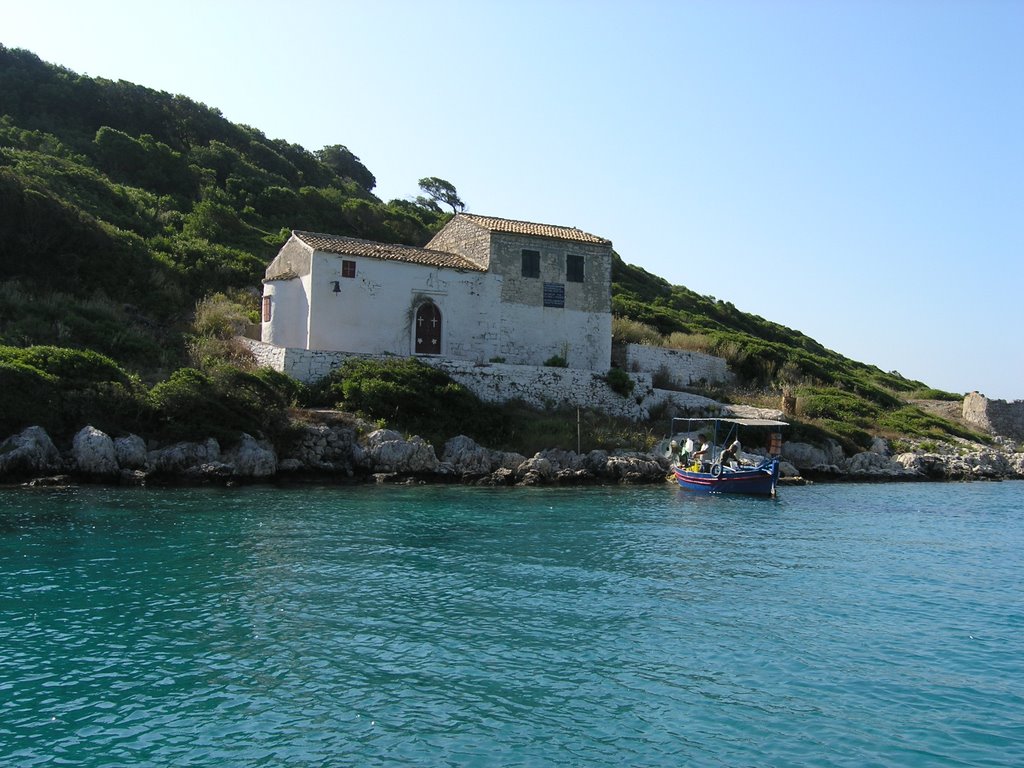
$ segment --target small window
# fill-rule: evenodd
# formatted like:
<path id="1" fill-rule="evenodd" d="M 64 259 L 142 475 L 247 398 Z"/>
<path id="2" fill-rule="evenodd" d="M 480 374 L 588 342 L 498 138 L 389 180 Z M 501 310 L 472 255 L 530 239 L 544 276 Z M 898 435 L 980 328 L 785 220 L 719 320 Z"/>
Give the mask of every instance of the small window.
<path id="1" fill-rule="evenodd" d="M 583 256 L 570 254 L 567 257 L 567 265 L 566 278 L 567 282 L 584 282 L 584 260 Z"/>
<path id="2" fill-rule="evenodd" d="M 272 300 L 270 296 L 264 296 L 262 303 L 262 323 L 270 322 L 271 318 L 272 304 Z"/>
<path id="3" fill-rule="evenodd" d="M 349 260 L 342 260 L 342 267 L 341 276 L 344 278 L 356 278 L 356 262 Z"/>
<path id="4" fill-rule="evenodd" d="M 522 277 L 537 278 L 540 276 L 540 251 L 528 250 L 524 249 L 522 252 Z"/>

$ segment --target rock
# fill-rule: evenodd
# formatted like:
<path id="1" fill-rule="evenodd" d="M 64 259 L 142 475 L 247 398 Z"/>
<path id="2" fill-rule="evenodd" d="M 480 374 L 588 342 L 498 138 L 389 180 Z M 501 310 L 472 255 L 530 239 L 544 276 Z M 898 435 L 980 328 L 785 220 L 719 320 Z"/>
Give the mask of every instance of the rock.
<path id="1" fill-rule="evenodd" d="M 480 446 L 470 438 L 464 435 L 460 435 L 446 441 L 442 454 L 441 461 L 448 464 L 454 474 L 465 476 L 480 476 L 488 474 L 492 471 L 492 452 Z"/>
<path id="2" fill-rule="evenodd" d="M 115 458 L 119 467 L 123 469 L 145 469 L 147 461 L 147 453 L 145 441 L 140 436 L 134 435 L 113 439 Z"/>
<path id="3" fill-rule="evenodd" d="M 512 485 L 515 481 L 515 470 L 505 467 L 499 467 L 489 475 L 477 481 L 476 485 L 493 486 L 505 486 Z"/>
<path id="4" fill-rule="evenodd" d="M 365 463 L 364 449 L 358 444 L 356 432 L 352 427 L 340 424 L 329 425 L 320 423 L 306 425 L 292 446 L 286 453 L 279 466 L 279 470 L 284 471 L 285 462 L 298 461 L 301 468 L 324 471 L 339 472 L 352 476 L 355 465 Z M 294 466 L 289 462 L 288 467 Z"/>
<path id="5" fill-rule="evenodd" d="M 75 434 L 72 443 L 72 458 L 79 472 L 90 475 L 101 476 L 111 476 L 119 473 L 119 466 L 116 458 L 114 441 L 105 433 L 89 425 Z"/>
<path id="6" fill-rule="evenodd" d="M 605 472 L 606 476 L 617 479 L 621 482 L 646 482 L 663 481 L 669 463 L 661 457 L 648 454 L 640 454 L 631 452 L 609 456 Z"/>
<path id="7" fill-rule="evenodd" d="M 866 451 L 855 455 L 846 461 L 845 468 L 847 474 L 852 477 L 860 479 L 867 478 L 896 478 L 916 474 L 908 471 L 902 463 L 893 460 L 881 453 L 870 451 Z"/>
<path id="8" fill-rule="evenodd" d="M 574 471 L 583 469 L 584 461 L 582 457 L 578 456 L 575 452 L 558 449 L 544 450 L 539 455 L 548 460 L 556 473 L 566 470 Z"/>
<path id="9" fill-rule="evenodd" d="M 877 436 L 873 438 L 872 443 L 869 449 L 870 452 L 884 456 L 891 456 L 891 450 L 888 441 L 883 438 Z"/>
<path id="10" fill-rule="evenodd" d="M 45 430 L 37 426 L 30 426 L 17 435 L 7 438 L 0 446 L 0 476 L 20 476 L 45 475 L 60 470 L 62 465 L 60 454 Z"/>
<path id="11" fill-rule="evenodd" d="M 805 443 L 789 441 L 783 444 L 782 457 L 799 469 L 808 469 L 831 464 L 830 457 L 823 449 Z"/>
<path id="12" fill-rule="evenodd" d="M 225 457 L 226 462 L 233 467 L 233 475 L 237 477 L 250 478 L 264 478 L 273 476 L 277 471 L 277 457 L 272 445 L 265 441 L 258 441 L 248 434 L 243 434 L 237 446 L 227 453 Z"/>
<path id="13" fill-rule="evenodd" d="M 539 452 L 533 457 L 524 461 L 516 470 L 516 475 L 519 479 L 520 484 L 531 485 L 543 484 L 551 481 L 555 475 L 555 471 L 550 461 L 542 456 Z"/>
<path id="14" fill-rule="evenodd" d="M 201 443 L 191 442 L 183 442 L 148 452 L 148 463 L 153 472 L 168 474 L 180 474 L 206 463 L 220 461 L 220 449 L 216 439 L 210 438 Z"/>
<path id="15" fill-rule="evenodd" d="M 67 487 L 73 484 L 73 479 L 70 475 L 58 475 L 35 478 L 24 483 L 24 487 Z"/>
<path id="16" fill-rule="evenodd" d="M 398 433 L 392 430 L 376 430 L 367 436 L 365 451 L 361 464 L 372 472 L 379 473 L 387 473 L 391 472 L 413 474 L 433 472 L 438 468 L 439 462 L 432 446 L 417 435 L 407 441 Z"/>
<path id="17" fill-rule="evenodd" d="M 146 484 L 147 475 L 144 471 L 137 469 L 122 469 L 119 474 L 119 484 L 126 486 L 131 486 L 140 487 Z"/>

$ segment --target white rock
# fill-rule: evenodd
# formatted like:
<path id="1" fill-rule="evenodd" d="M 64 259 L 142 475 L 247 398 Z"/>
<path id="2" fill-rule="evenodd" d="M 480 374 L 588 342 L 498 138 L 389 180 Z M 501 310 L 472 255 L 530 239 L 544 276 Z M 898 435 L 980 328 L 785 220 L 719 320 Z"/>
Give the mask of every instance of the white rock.
<path id="1" fill-rule="evenodd" d="M 72 443 L 72 457 L 79 471 L 87 474 L 98 475 L 114 475 L 120 470 L 116 459 L 114 441 L 105 433 L 91 426 L 83 427 L 74 437 Z"/>

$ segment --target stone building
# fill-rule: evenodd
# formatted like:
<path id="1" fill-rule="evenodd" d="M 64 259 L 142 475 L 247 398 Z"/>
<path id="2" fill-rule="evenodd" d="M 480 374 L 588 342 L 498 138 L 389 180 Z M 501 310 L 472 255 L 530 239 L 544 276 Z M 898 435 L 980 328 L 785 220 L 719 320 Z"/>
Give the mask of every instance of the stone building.
<path id="1" fill-rule="evenodd" d="M 264 283 L 261 341 L 280 347 L 380 355 L 443 357 L 480 363 L 494 362 L 538 366 L 554 357 L 563 357 L 571 368 L 605 372 L 611 362 L 611 279 L 612 245 L 609 240 L 572 228 L 459 213 L 423 248 L 386 244 L 326 234 L 295 231 L 267 269 Z"/>

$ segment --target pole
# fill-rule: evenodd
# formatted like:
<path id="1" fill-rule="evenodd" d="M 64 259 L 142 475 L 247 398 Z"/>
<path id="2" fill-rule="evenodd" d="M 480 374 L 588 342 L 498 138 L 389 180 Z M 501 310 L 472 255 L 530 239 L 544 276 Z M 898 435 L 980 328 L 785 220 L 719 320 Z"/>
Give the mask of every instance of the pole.
<path id="1" fill-rule="evenodd" d="M 581 455 L 581 437 L 580 414 L 580 409 L 581 408 L 577 407 L 577 456 Z"/>

